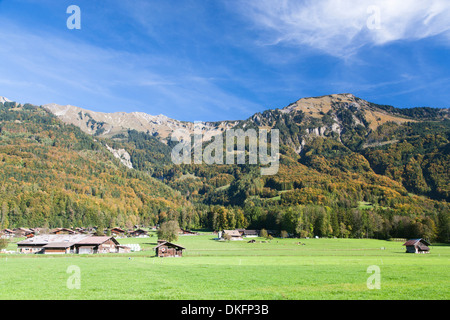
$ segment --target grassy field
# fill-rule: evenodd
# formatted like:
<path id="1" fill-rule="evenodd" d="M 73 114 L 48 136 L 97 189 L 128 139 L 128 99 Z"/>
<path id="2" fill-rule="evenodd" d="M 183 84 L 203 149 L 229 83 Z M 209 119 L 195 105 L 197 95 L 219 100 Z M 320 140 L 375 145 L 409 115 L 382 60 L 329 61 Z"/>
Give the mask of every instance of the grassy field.
<path id="1" fill-rule="evenodd" d="M 156 245 L 156 237 L 137 239 L 119 239 L 122 244 L 139 243 L 145 251 L 129 254 L 44 256 L 40 255 L 0 255 L 0 299 L 164 299 L 191 300 L 218 299 L 255 300 L 292 299 L 296 300 L 311 299 L 446 299 L 450 299 L 450 246 L 432 246 L 431 253 L 426 255 L 406 254 L 402 243 L 389 241 L 357 239 L 277 239 L 264 243 L 258 237 L 256 243 L 238 242 L 220 242 L 213 240 L 214 235 L 204 234 L 199 236 L 180 236 L 177 243 L 186 247 L 185 256 L 181 258 L 155 258 L 151 248 Z M 367 272 L 368 266 L 380 267 L 381 289 L 368 290 L 367 280 L 372 274 Z M 69 266 L 77 266 L 80 271 L 81 289 L 69 289 L 66 282 L 72 275 L 66 272 Z M 8 249 L 16 249 L 12 243 Z"/>

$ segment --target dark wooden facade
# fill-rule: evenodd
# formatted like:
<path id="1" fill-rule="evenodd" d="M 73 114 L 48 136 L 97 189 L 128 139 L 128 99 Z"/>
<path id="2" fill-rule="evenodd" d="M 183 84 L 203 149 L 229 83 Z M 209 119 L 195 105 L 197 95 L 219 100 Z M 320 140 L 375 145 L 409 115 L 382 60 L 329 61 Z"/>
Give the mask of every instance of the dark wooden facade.
<path id="1" fill-rule="evenodd" d="M 183 253 L 184 247 L 165 241 L 160 243 L 154 248 L 157 257 L 182 257 Z"/>
<path id="2" fill-rule="evenodd" d="M 132 237 L 148 237 L 148 232 L 142 229 L 137 229 L 139 230 L 136 230 L 129 232 L 129 235 Z"/>
<path id="3" fill-rule="evenodd" d="M 430 249 L 428 246 L 430 246 L 429 242 L 423 239 L 411 239 L 404 243 L 403 246 L 406 246 L 406 253 L 429 253 Z"/>
<path id="4" fill-rule="evenodd" d="M 49 244 L 48 244 L 43 247 L 43 252 L 41 253 L 48 254 L 65 254 L 74 253 L 74 249 L 75 245 L 72 243 L 51 243 Z"/>

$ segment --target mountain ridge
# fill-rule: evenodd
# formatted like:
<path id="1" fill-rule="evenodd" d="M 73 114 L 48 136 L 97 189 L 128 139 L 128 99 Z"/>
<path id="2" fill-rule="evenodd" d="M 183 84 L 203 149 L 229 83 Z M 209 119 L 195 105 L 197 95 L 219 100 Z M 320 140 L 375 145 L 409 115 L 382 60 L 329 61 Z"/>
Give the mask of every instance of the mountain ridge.
<path id="1" fill-rule="evenodd" d="M 125 129 L 131 129 L 152 134 L 166 140 L 176 129 L 185 129 L 193 131 L 194 127 L 194 122 L 176 120 L 161 114 L 156 116 L 141 112 L 119 112 L 109 113 L 97 112 L 70 105 L 46 104 L 42 106 L 65 122 L 76 125 L 89 134 L 108 136 L 123 133 Z M 310 117 L 318 118 L 334 109 L 336 105 L 343 104 L 364 111 L 368 122 L 372 130 L 387 122 L 393 122 L 402 123 L 420 120 L 398 112 L 396 113 L 381 109 L 378 105 L 359 98 L 349 93 L 335 94 L 316 97 L 308 97 L 302 98 L 281 109 L 269 109 L 262 112 L 258 112 L 246 119 L 231 121 L 227 120 L 210 122 L 199 122 L 203 127 L 204 138 L 208 140 L 213 136 L 222 132 L 250 119 L 256 119 L 265 112 L 279 110 L 283 113 L 289 113 L 302 112 Z M 442 118 L 448 118 L 450 113 L 448 108 L 429 108 L 441 113 Z M 423 109 L 421 108 L 402 108 L 406 110 Z M 392 107 L 396 112 L 401 109 Z"/>
<path id="2" fill-rule="evenodd" d="M 7 220 L 14 226 L 38 226 L 45 222 L 53 226 L 77 226 L 105 223 L 109 226 L 129 224 L 138 220 L 153 224 L 177 219 L 181 226 L 190 228 L 227 229 L 234 227 L 285 231 L 304 237 L 318 236 L 335 237 L 426 237 L 449 241 L 450 231 L 448 202 L 450 198 L 450 123 L 447 109 L 420 108 L 402 109 L 374 104 L 347 94 L 301 99 L 285 108 L 267 110 L 241 121 L 209 123 L 209 134 L 223 134 L 226 126 L 238 129 L 276 128 L 280 134 L 280 163 L 278 173 L 272 176 L 260 176 L 260 165 L 208 165 L 202 164 L 176 165 L 171 162 L 171 149 L 174 144 L 147 129 L 136 130 L 119 121 L 118 133 L 101 134 L 109 128 L 88 110 L 61 107 L 60 117 L 71 111 L 79 125 L 64 121 L 47 108 L 12 102 L 0 103 L 0 147 L 2 226 Z M 370 123 L 372 112 L 390 116 Z M 177 121 L 185 129 L 191 129 L 195 124 Z M 141 116 L 140 121 L 158 120 L 134 113 L 132 117 Z M 175 129 L 166 127 L 168 133 Z"/>

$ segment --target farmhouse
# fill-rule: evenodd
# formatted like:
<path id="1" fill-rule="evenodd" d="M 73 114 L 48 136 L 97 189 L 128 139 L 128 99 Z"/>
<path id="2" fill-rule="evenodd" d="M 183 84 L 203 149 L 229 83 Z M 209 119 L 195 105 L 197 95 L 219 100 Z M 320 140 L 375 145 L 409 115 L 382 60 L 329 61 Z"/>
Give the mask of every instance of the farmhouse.
<path id="1" fill-rule="evenodd" d="M 62 235 L 49 234 L 45 235 L 41 235 L 21 241 L 17 243 L 18 251 L 20 253 L 30 254 L 31 253 L 59 253 L 64 250 L 64 252 L 70 253 L 71 250 L 73 250 L 73 244 L 89 236 L 87 235 Z M 66 245 L 70 245 L 66 247 Z"/>
<path id="2" fill-rule="evenodd" d="M 406 246 L 406 253 L 429 253 L 430 249 L 428 246 L 432 245 L 424 239 L 411 239 L 404 243 L 403 246 Z"/>
<path id="3" fill-rule="evenodd" d="M 21 241 L 17 243 L 19 253 L 31 254 L 35 253 L 46 254 L 67 254 L 72 253 L 85 254 L 106 253 L 127 252 L 127 248 L 123 246 L 120 247 L 118 242 L 113 237 L 105 236 L 100 237 L 83 234 L 49 234 L 47 235 L 41 235 Z"/>
<path id="4" fill-rule="evenodd" d="M 156 256 L 159 257 L 182 257 L 182 252 L 185 248 L 176 244 L 175 244 L 165 241 L 159 242 L 158 240 L 159 244 L 155 247 L 153 248 L 156 252 Z"/>
<path id="5" fill-rule="evenodd" d="M 109 253 L 113 253 L 117 252 L 117 247 L 119 244 L 115 238 L 111 236 L 91 236 L 83 239 L 75 243 L 75 247 L 76 253 L 83 254 Z"/>

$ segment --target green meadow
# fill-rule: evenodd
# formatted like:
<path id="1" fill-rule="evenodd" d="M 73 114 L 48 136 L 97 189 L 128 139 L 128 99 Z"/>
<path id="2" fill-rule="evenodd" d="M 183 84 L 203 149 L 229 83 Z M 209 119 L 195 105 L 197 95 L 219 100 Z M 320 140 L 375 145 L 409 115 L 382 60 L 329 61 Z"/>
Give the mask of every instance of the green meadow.
<path id="1" fill-rule="evenodd" d="M 199 236 L 181 236 L 176 243 L 186 247 L 183 258 L 156 258 L 152 249 L 156 244 L 156 237 L 137 239 L 118 239 L 121 244 L 139 243 L 144 250 L 137 253 L 97 255 L 65 255 L 61 256 L 0 254 L 0 299 L 110 299 L 190 300 L 219 299 L 248 300 L 361 299 L 368 300 L 379 299 L 400 300 L 450 299 L 450 246 L 432 245 L 430 254 L 406 254 L 401 242 L 361 239 L 275 239 L 268 241 L 256 237 L 256 243 L 247 243 L 249 239 L 242 241 L 219 242 L 214 240 L 214 235 L 206 233 Z M 380 271 L 380 289 L 368 289 L 367 280 L 373 275 L 367 271 L 370 266 L 377 266 Z M 79 269 L 80 289 L 70 288 L 72 273 L 67 273 L 69 266 L 75 266 Z M 8 250 L 15 250 L 15 244 L 10 244 Z"/>

